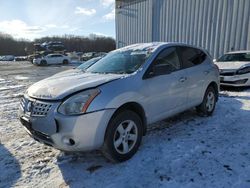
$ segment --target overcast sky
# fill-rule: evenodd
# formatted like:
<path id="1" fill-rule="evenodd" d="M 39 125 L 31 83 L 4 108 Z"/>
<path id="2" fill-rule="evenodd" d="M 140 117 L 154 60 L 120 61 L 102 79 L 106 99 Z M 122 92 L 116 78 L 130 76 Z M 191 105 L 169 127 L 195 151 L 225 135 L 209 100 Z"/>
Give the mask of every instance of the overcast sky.
<path id="1" fill-rule="evenodd" d="M 23 38 L 32 40 L 43 36 L 60 35 L 67 34 L 82 35 L 86 36 L 92 33 L 102 35 L 115 37 L 114 8 L 114 0 L 0 0 L 0 32 L 11 34 L 14 38 Z"/>

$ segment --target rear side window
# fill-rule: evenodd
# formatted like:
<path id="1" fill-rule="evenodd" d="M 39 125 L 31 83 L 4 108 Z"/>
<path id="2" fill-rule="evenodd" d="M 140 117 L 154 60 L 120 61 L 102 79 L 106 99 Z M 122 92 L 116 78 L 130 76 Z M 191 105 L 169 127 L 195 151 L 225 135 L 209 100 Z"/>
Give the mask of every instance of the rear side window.
<path id="1" fill-rule="evenodd" d="M 204 62 L 207 56 L 205 53 L 198 49 L 187 47 L 180 47 L 180 52 L 183 64 L 183 67 L 186 68 L 192 67 L 196 65 L 198 65 Z"/>
<path id="2" fill-rule="evenodd" d="M 62 55 L 52 55 L 49 57 L 62 57 Z"/>

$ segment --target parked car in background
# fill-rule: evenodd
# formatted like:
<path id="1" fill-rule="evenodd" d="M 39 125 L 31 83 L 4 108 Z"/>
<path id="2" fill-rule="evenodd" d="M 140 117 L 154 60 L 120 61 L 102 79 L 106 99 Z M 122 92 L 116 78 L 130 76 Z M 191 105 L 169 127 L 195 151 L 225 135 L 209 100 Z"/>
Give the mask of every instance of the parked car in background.
<path id="1" fill-rule="evenodd" d="M 103 52 L 87 52 L 89 53 L 84 53 L 81 58 L 82 61 L 87 61 L 93 58 L 101 56 L 104 56 L 108 53 Z"/>
<path id="2" fill-rule="evenodd" d="M 93 65 L 98 61 L 104 57 L 102 56 L 100 57 L 93 58 L 83 63 L 79 66 L 78 65 L 77 69 L 85 70 L 92 66 Z"/>
<path id="3" fill-rule="evenodd" d="M 3 55 L 5 56 L 1 56 L 0 61 L 14 61 L 15 57 L 16 56 L 10 55 Z"/>
<path id="4" fill-rule="evenodd" d="M 36 59 L 40 58 L 44 55 L 42 55 L 38 53 L 34 53 L 36 54 L 32 54 L 27 56 L 27 60 L 32 63 L 33 63 L 33 60 Z"/>
<path id="5" fill-rule="evenodd" d="M 209 54 L 200 48 L 178 43 L 147 43 L 145 44 L 137 44 L 116 50 L 101 59 L 84 71 L 80 71 L 64 76 L 58 74 L 34 84 L 27 91 L 22 99 L 19 114 L 20 120 L 30 135 L 38 140 L 61 150 L 70 151 L 85 151 L 101 149 L 107 158 L 116 162 L 121 162 L 130 159 L 137 151 L 149 125 L 196 106 L 198 113 L 204 116 L 209 116 L 213 114 L 218 98 L 219 70 L 213 63 Z"/>
<path id="6" fill-rule="evenodd" d="M 61 77 L 69 77 L 73 75 L 78 75 L 79 73 L 82 74 L 87 69 L 91 66 L 93 65 L 103 57 L 96 57 L 98 58 L 94 58 L 81 64 L 81 65 L 76 68 L 68 70 L 55 74 L 54 76 Z"/>
<path id="7" fill-rule="evenodd" d="M 69 57 L 61 54 L 49 54 L 49 55 L 41 57 L 36 58 L 36 56 L 33 60 L 33 64 L 38 65 L 42 65 L 42 66 L 46 65 L 59 64 L 67 64 L 71 62 Z"/>
<path id="8" fill-rule="evenodd" d="M 83 54 L 82 52 L 68 52 L 67 55 L 71 60 L 75 60 L 80 61 Z"/>
<path id="9" fill-rule="evenodd" d="M 87 61 L 93 58 L 94 56 L 95 58 L 95 52 L 87 52 L 89 53 L 84 53 L 81 58 L 81 61 Z"/>
<path id="10" fill-rule="evenodd" d="M 28 57 L 26 56 L 18 56 L 16 57 L 15 57 L 14 61 L 27 61 L 28 59 Z"/>
<path id="11" fill-rule="evenodd" d="M 39 52 L 38 53 L 42 52 L 53 53 L 60 52 L 64 52 L 66 51 L 65 47 L 63 43 L 59 41 L 52 41 L 48 42 L 45 42 L 41 44 L 39 43 L 34 44 L 35 52 Z"/>
<path id="12" fill-rule="evenodd" d="M 242 86 L 250 86 L 250 51 L 239 51 L 237 52 L 230 52 L 225 54 L 218 59 L 215 63 L 219 68 L 220 70 L 220 81 L 221 85 L 228 86 L 233 86 L 237 87 Z"/>

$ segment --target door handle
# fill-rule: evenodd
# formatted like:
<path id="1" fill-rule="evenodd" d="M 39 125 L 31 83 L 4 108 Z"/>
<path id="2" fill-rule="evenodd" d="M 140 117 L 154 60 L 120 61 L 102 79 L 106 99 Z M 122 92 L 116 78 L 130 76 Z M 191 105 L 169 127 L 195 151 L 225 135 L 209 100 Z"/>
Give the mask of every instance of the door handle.
<path id="1" fill-rule="evenodd" d="M 181 77 L 179 80 L 179 82 L 184 82 L 188 79 L 185 77 Z"/>

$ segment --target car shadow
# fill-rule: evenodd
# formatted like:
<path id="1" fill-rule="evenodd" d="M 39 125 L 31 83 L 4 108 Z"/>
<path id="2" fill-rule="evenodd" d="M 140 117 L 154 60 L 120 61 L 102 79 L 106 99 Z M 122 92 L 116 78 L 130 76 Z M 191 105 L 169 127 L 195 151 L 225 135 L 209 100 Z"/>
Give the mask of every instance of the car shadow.
<path id="1" fill-rule="evenodd" d="M 244 96 L 244 92 L 250 92 L 250 87 L 234 87 L 224 86 L 220 88 L 222 92 L 223 92 L 225 93 L 221 93 L 220 96 L 228 97 L 232 98 L 236 98 L 246 100 L 250 100 L 250 96 Z M 240 94 L 236 96 L 233 96 L 235 95 L 229 96 L 227 93 L 227 91 L 232 92 L 236 93 L 234 94 Z"/>
<path id="2" fill-rule="evenodd" d="M 222 86 L 220 87 L 221 91 L 229 91 L 240 92 L 248 90 L 250 90 L 250 87 L 248 86 L 237 87 L 227 86 Z"/>
<path id="3" fill-rule="evenodd" d="M 222 186 L 221 177 L 225 178 L 225 186 L 233 185 L 234 181 L 238 178 L 237 174 L 228 173 L 227 168 L 229 164 L 236 165 L 248 164 L 250 161 L 248 158 L 240 158 L 241 153 L 229 153 L 229 149 L 232 145 L 242 143 L 247 137 L 245 130 L 242 128 L 245 122 L 244 117 L 249 116 L 249 111 L 242 108 L 243 104 L 240 100 L 226 96 L 221 96 L 216 109 L 212 117 L 201 117 L 197 115 L 194 109 L 179 114 L 173 117 L 157 123 L 150 126 L 147 135 L 143 138 L 143 142 L 139 150 L 131 160 L 118 164 L 111 163 L 102 156 L 101 152 L 97 151 L 84 153 L 62 153 L 57 158 L 57 162 L 64 180 L 62 186 L 73 187 L 145 187 L 156 187 L 162 185 L 163 181 L 165 186 L 170 185 L 177 185 L 177 187 L 185 187 L 188 183 L 190 187 L 199 187 L 204 185 Z M 213 177 L 208 180 L 203 177 L 208 177 L 211 173 Z M 244 175 L 245 169 L 241 170 L 240 174 Z M 243 160 L 239 164 L 239 158 Z"/>
<path id="4" fill-rule="evenodd" d="M 17 181 L 21 176 L 21 170 L 20 165 L 16 158 L 8 151 L 4 145 L 0 143 L 0 187 L 13 187 Z"/>

